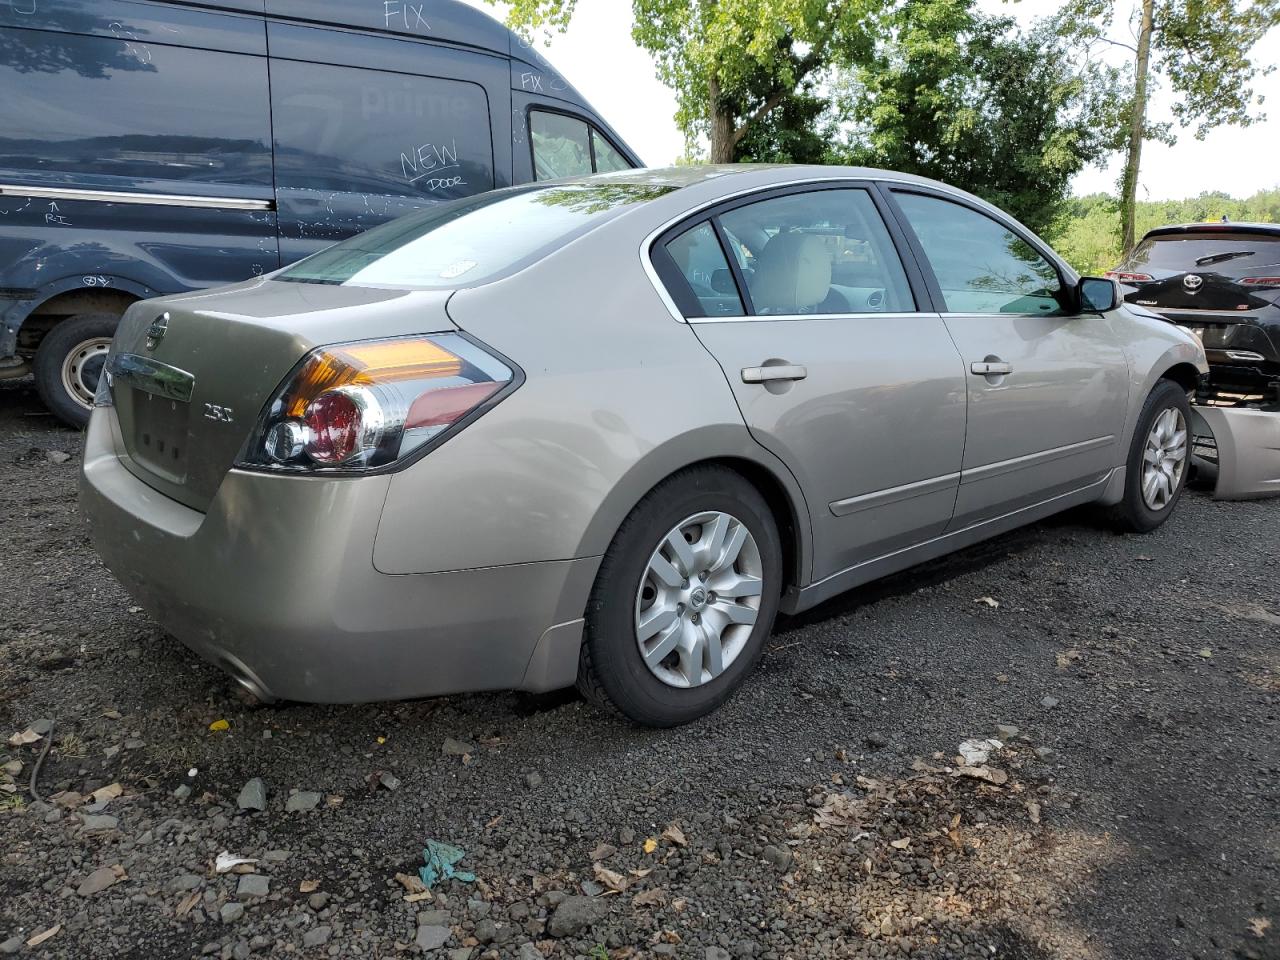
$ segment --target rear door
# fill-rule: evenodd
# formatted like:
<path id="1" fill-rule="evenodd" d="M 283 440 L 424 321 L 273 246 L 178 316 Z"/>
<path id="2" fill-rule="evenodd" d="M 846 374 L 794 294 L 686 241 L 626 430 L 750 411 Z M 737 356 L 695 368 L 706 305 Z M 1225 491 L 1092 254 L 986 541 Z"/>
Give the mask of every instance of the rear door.
<path id="1" fill-rule="evenodd" d="M 904 264 L 869 186 L 852 182 L 784 190 L 736 201 L 711 217 L 678 227 L 655 243 L 654 261 L 700 340 L 720 363 L 754 437 L 788 464 L 804 491 L 814 527 L 814 579 L 821 579 L 871 559 L 941 534 L 951 519 L 959 477 L 965 426 L 964 376 L 959 356 L 940 317 L 928 309 L 912 265 Z"/>
<path id="2" fill-rule="evenodd" d="M 914 189 L 891 192 L 920 254 L 937 301 L 943 305 L 945 325 L 963 357 L 968 396 L 968 425 L 953 528 L 962 528 L 1088 485 L 1103 478 L 1123 457 L 1121 446 L 1128 391 L 1128 365 L 1121 343 L 1104 316 L 1072 311 L 1059 268 L 1014 224 L 950 196 Z"/>

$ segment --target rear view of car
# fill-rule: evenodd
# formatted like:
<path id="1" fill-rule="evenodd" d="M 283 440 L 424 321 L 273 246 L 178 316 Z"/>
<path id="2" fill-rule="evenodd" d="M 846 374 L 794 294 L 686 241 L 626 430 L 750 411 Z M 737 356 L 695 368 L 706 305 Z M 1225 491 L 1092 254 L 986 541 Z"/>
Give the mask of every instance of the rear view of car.
<path id="1" fill-rule="evenodd" d="M 1122 282 L 1127 302 L 1154 310 L 1171 321 L 1191 329 L 1204 343 L 1211 370 L 1208 395 L 1200 402 L 1220 406 L 1238 406 L 1280 403 L 1280 224 L 1206 223 L 1161 227 L 1148 232 L 1129 257 L 1109 275 Z"/>

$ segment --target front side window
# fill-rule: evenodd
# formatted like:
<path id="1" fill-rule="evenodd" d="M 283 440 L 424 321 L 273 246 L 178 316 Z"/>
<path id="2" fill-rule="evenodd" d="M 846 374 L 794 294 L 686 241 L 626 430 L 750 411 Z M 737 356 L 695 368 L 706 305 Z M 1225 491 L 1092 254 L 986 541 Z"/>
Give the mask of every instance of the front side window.
<path id="1" fill-rule="evenodd" d="M 622 154 L 615 149 L 598 131 L 592 128 L 592 139 L 596 172 L 612 172 L 632 169 L 631 165 Z"/>
<path id="2" fill-rule="evenodd" d="M 543 110 L 534 110 L 528 115 L 536 181 L 631 169 L 631 164 L 595 128 L 579 118 Z"/>
<path id="3" fill-rule="evenodd" d="M 897 201 L 920 243 L 940 287 L 947 312 L 982 314 L 1062 314 L 1062 284 L 1057 268 L 1020 237 L 995 220 L 961 204 L 921 194 L 896 192 Z"/>
<path id="4" fill-rule="evenodd" d="M 626 183 L 605 183 L 526 188 L 499 191 L 431 207 L 367 231 L 302 260 L 276 276 L 277 280 L 397 289 L 447 289 L 477 285 L 522 269 L 631 207 L 668 193 L 673 187 Z"/>
<path id="5" fill-rule="evenodd" d="M 685 231 L 666 244 L 666 252 L 682 276 L 690 291 L 697 300 L 702 314 L 706 316 L 741 316 L 745 312 L 728 261 L 710 222 L 704 222 Z"/>
<path id="6" fill-rule="evenodd" d="M 529 117 L 536 180 L 544 180 L 589 174 L 593 172 L 591 160 L 590 131 L 586 122 L 565 115 L 543 111 L 533 111 Z"/>
<path id="7" fill-rule="evenodd" d="M 855 313 L 910 312 L 916 309 L 907 278 L 891 238 L 869 194 L 864 189 L 844 188 L 815 190 L 778 196 L 733 208 L 719 219 L 745 280 L 755 312 L 762 315 L 845 314 Z"/>

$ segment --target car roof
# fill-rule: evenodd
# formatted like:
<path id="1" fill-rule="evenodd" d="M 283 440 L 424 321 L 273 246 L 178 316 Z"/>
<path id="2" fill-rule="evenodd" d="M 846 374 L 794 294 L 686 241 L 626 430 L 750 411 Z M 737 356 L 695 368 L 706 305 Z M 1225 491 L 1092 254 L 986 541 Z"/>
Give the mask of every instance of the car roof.
<path id="1" fill-rule="evenodd" d="M 1162 226 L 1150 230 L 1144 235 L 1144 239 L 1156 237 L 1201 233 L 1221 234 L 1226 233 L 1235 233 L 1257 235 L 1271 235 L 1280 237 L 1280 224 L 1269 223 L 1219 221 L 1206 221 Z"/>
<path id="2" fill-rule="evenodd" d="M 963 191 L 944 183 L 910 174 L 881 169 L 855 166 L 791 164 L 736 163 L 732 164 L 693 164 L 635 169 L 569 178 L 561 182 L 592 183 L 602 181 L 662 186 L 680 188 L 726 177 L 741 177 L 756 175 L 753 179 L 783 183 L 793 180 L 800 181 L 826 178 L 884 180 L 917 183 L 968 196 Z"/>

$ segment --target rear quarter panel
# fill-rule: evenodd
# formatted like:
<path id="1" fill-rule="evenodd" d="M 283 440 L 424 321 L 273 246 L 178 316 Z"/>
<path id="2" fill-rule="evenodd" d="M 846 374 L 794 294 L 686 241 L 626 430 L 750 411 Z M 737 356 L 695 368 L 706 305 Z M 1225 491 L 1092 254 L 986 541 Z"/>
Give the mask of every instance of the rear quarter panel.
<path id="1" fill-rule="evenodd" d="M 624 217 L 577 240 L 533 267 L 504 281 L 457 293 L 447 306 L 454 323 L 521 365 L 527 381 L 500 405 L 432 453 L 392 479 L 375 543 L 374 565 L 383 573 L 410 573 L 592 556 L 603 553 L 628 512 L 660 480 L 689 464 L 717 457 L 746 458 L 778 475 L 796 502 L 803 504 L 787 470 L 750 438 L 722 371 L 686 325 L 671 319 L 635 256 L 646 231 L 627 224 Z"/>

